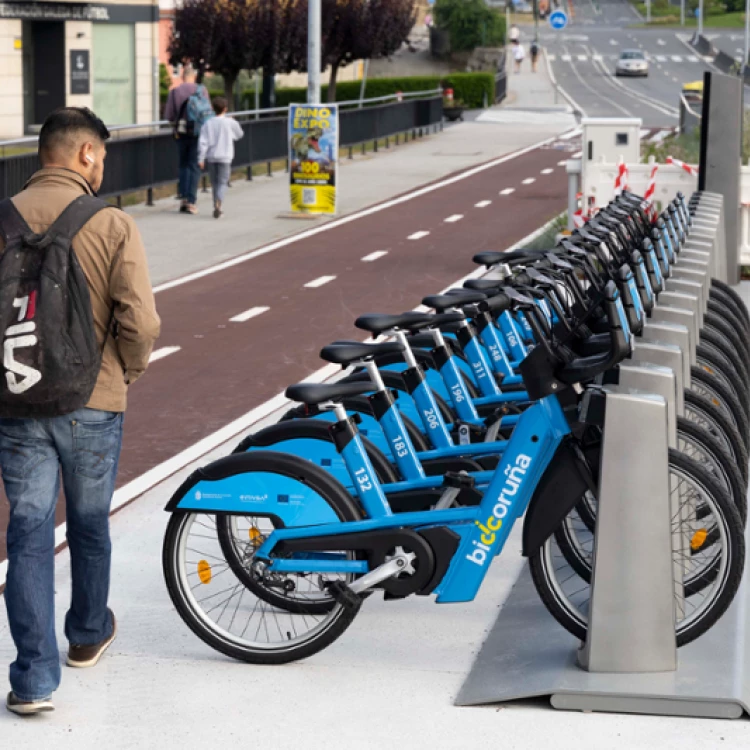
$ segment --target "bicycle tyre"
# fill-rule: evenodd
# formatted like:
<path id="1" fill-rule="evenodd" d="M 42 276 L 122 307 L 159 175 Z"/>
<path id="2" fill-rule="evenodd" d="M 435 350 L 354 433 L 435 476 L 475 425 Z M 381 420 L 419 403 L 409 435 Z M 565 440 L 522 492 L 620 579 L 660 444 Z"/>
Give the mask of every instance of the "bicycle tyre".
<path id="1" fill-rule="evenodd" d="M 715 278 L 711 279 L 710 295 L 719 300 L 729 300 L 729 306 L 734 308 L 746 321 L 748 329 L 750 326 L 750 314 L 744 301 L 734 288 L 726 283 Z"/>
<path id="2" fill-rule="evenodd" d="M 719 620 L 731 603 L 740 585 L 743 570 L 745 550 L 743 533 L 737 510 L 728 497 L 715 483 L 712 477 L 693 461 L 670 448 L 669 456 L 670 466 L 675 467 L 704 490 L 714 507 L 713 511 L 721 523 L 726 545 L 724 553 L 727 559 L 719 581 L 719 570 L 715 579 L 717 584 L 712 596 L 699 617 L 684 623 L 676 623 L 675 631 L 677 647 L 684 646 L 702 635 Z M 588 618 L 568 604 L 553 579 L 555 572 L 548 553 L 552 540 L 552 536 L 529 558 L 530 572 L 536 589 L 543 603 L 552 616 L 569 632 L 582 641 L 586 641 Z"/>
<path id="3" fill-rule="evenodd" d="M 721 317 L 716 312 L 710 311 L 704 316 L 703 325 L 704 329 L 712 329 L 724 336 L 731 344 L 734 349 L 740 356 L 746 368 L 746 371 L 750 371 L 750 347 L 746 338 L 742 336 L 739 330 L 732 327 L 732 323 Z"/>
<path id="4" fill-rule="evenodd" d="M 741 436 L 748 436 L 748 419 L 747 412 L 731 389 L 726 387 L 718 378 L 713 378 L 700 367 L 691 367 L 691 390 L 702 393 L 713 402 L 718 402 L 731 416 Z"/>
<path id="5" fill-rule="evenodd" d="M 178 566 L 180 562 L 182 536 L 188 524 L 197 516 L 206 515 L 187 512 L 178 512 L 171 515 L 163 543 L 162 564 L 165 580 L 170 597 L 181 618 L 197 637 L 217 651 L 237 660 L 258 664 L 282 664 L 308 657 L 327 647 L 341 635 L 355 618 L 359 608 L 335 605 L 328 614 L 325 627 L 313 637 L 297 645 L 283 645 L 277 648 L 260 648 L 242 644 L 219 626 L 211 627 L 207 617 L 199 615 L 191 601 L 193 595 L 188 592 L 189 586 Z M 231 456 L 221 461 L 242 460 L 242 475 L 249 475 L 256 471 L 266 474 L 273 473 L 292 478 L 308 487 L 322 497 L 342 522 L 362 519 L 361 513 L 345 489 L 320 469 L 302 459 L 268 451 Z"/>
<path id="6" fill-rule="evenodd" d="M 713 296 L 710 295 L 706 307 L 708 312 L 713 312 L 726 320 L 736 327 L 743 340 L 747 341 L 750 336 L 750 327 L 741 313 L 737 312 L 736 308 L 727 304 Z"/>
<path id="7" fill-rule="evenodd" d="M 696 356 L 713 356 L 714 360 L 722 365 L 728 381 L 735 392 L 738 399 L 743 402 L 748 398 L 748 388 L 746 384 L 750 382 L 750 377 L 740 354 L 733 349 L 733 344 L 725 337 L 715 329 L 706 328 L 701 331 L 700 339 L 696 348 Z"/>
<path id="8" fill-rule="evenodd" d="M 729 452 L 732 459 L 742 475 L 744 484 L 748 484 L 748 456 L 747 449 L 736 428 L 726 413 L 707 398 L 687 389 L 684 393 L 684 416 L 705 426 L 708 430 Z"/>

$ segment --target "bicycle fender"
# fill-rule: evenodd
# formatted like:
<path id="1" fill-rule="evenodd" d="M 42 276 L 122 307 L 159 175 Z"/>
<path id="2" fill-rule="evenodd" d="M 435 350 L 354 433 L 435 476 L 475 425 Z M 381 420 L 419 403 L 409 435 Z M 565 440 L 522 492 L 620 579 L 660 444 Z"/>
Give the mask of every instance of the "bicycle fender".
<path id="1" fill-rule="evenodd" d="M 522 554 L 527 557 L 535 553 L 556 529 L 565 517 L 578 503 L 587 490 L 595 488 L 587 465 L 581 454 L 577 451 L 573 440 L 569 437 L 559 445 L 530 502 L 524 521 Z"/>

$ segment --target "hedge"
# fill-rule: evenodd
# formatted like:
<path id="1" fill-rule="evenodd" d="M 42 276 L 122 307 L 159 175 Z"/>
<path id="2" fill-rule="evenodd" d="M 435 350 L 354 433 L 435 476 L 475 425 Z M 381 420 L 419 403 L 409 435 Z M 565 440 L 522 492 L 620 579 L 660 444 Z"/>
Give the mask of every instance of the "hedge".
<path id="1" fill-rule="evenodd" d="M 411 92 L 433 90 L 442 85 L 446 88 L 452 88 L 454 92 L 454 99 L 460 99 L 468 108 L 479 108 L 494 101 L 494 75 L 490 73 L 457 73 L 444 76 L 421 76 L 394 78 L 369 78 L 366 83 L 365 98 L 374 98 L 391 95 L 400 92 Z M 287 106 L 291 103 L 305 103 L 307 95 L 307 88 L 276 88 L 276 106 L 281 107 Z M 338 83 L 336 90 L 336 101 L 350 101 L 359 99 L 361 86 L 361 81 L 346 81 Z M 244 91 L 242 96 L 243 108 L 251 109 L 254 101 L 254 89 Z M 326 102 L 328 86 L 323 85 L 321 92 L 321 99 Z"/>
<path id="2" fill-rule="evenodd" d="M 391 78 L 373 78 L 366 81 L 365 98 L 374 98 L 391 95 L 400 92 L 411 92 L 432 90 L 442 86 L 453 89 L 454 99 L 461 100 L 467 108 L 479 108 L 494 101 L 495 82 L 493 73 L 456 73 L 443 76 L 422 76 Z M 285 107 L 292 103 L 306 103 L 307 88 L 276 88 L 276 107 Z M 361 81 L 344 81 L 337 84 L 337 101 L 351 101 L 360 98 Z M 254 103 L 255 89 L 247 89 L 242 92 L 241 105 L 242 109 L 253 109 Z M 321 92 L 321 99 L 326 102 L 328 86 L 324 85 Z M 211 96 L 223 95 L 223 90 L 208 90 Z M 162 97 L 162 103 L 166 102 L 166 96 Z"/>

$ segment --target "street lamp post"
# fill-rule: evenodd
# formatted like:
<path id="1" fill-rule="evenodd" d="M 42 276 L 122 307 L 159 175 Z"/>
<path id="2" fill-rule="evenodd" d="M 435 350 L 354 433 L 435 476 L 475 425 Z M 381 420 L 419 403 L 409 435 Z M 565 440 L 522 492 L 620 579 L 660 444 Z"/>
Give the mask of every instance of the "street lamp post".
<path id="1" fill-rule="evenodd" d="M 681 0 L 680 5 L 680 20 L 681 26 L 685 26 L 685 0 Z"/>
<path id="2" fill-rule="evenodd" d="M 651 23 L 651 0 L 646 0 L 646 8 L 647 14 L 646 21 L 647 23 Z"/>
<path id="3" fill-rule="evenodd" d="M 318 104 L 321 100 L 320 86 L 321 68 L 321 0 L 308 0 L 308 92 L 307 99 L 309 104 Z"/>
<path id="4" fill-rule="evenodd" d="M 744 75 L 745 68 L 748 64 L 748 58 L 750 54 L 750 0 L 746 0 L 745 9 L 745 27 L 744 50 L 744 56 L 743 63 L 741 67 L 741 75 Z"/>
<path id="5" fill-rule="evenodd" d="M 698 35 L 703 35 L 703 27 L 704 5 L 704 0 L 699 0 L 698 11 Z"/>

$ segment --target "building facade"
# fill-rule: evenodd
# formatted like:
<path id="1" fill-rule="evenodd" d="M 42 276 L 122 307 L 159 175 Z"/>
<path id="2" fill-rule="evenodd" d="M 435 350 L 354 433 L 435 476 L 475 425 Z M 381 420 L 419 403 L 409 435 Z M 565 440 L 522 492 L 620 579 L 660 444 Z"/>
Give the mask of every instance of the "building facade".
<path id="1" fill-rule="evenodd" d="M 13 138 L 36 132 L 48 114 L 59 106 L 85 106 L 91 108 L 109 125 L 145 123 L 158 119 L 159 0 L 109 0 L 105 3 L 47 0 L 0 0 L 0 138 Z"/>

